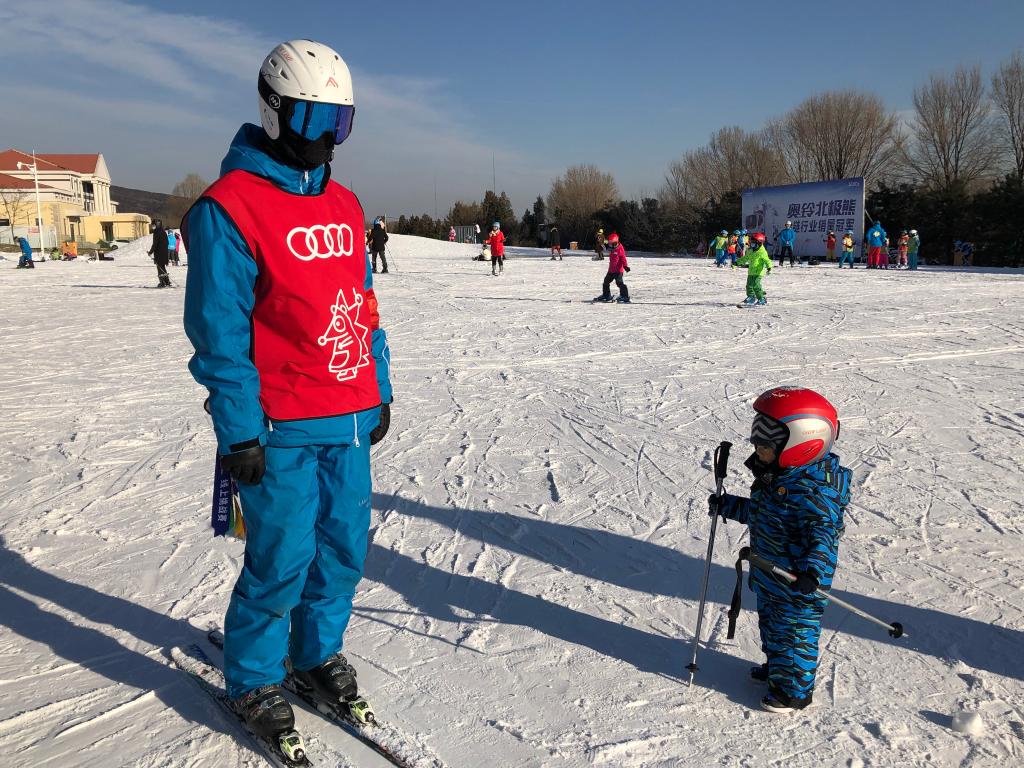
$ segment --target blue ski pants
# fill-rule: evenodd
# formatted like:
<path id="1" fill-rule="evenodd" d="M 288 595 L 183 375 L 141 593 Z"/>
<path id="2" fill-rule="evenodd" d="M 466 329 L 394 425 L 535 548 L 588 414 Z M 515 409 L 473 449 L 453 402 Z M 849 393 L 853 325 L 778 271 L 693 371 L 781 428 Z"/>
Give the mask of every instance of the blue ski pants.
<path id="1" fill-rule="evenodd" d="M 839 266 L 841 269 L 844 263 L 848 263 L 851 269 L 855 268 L 854 267 L 854 251 L 842 251 L 839 261 Z"/>
<path id="2" fill-rule="evenodd" d="M 821 618 L 827 603 L 826 599 L 815 596 L 805 596 L 795 593 L 785 594 L 781 591 L 789 588 L 755 584 L 754 589 L 757 596 L 758 620 L 763 651 L 767 657 L 769 685 L 793 698 L 805 698 L 813 692 L 818 660 L 818 646 Z"/>
<path id="3" fill-rule="evenodd" d="M 908 253 L 908 268 L 911 270 L 917 270 L 918 266 L 918 251 Z"/>
<path id="4" fill-rule="evenodd" d="M 725 264 L 726 258 L 727 253 L 725 249 L 715 249 L 715 261 L 716 265 L 721 266 Z"/>
<path id="5" fill-rule="evenodd" d="M 229 696 L 236 697 L 256 688 L 284 680 L 286 656 L 296 669 L 312 669 L 341 649 L 355 591 L 363 572 L 371 510 L 370 440 L 364 439 L 357 445 L 282 447 L 266 447 L 266 472 L 260 484 L 238 486 L 246 525 L 245 563 L 233 590 L 225 620 L 224 668 Z"/>

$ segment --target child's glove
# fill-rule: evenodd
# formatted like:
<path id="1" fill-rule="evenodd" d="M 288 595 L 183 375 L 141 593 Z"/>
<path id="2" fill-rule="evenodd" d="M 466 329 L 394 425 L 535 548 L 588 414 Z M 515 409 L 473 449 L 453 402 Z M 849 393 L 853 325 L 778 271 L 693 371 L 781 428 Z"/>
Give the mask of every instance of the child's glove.
<path id="1" fill-rule="evenodd" d="M 627 273 L 630 272 L 630 268 L 628 266 L 624 267 L 624 268 Z"/>
<path id="2" fill-rule="evenodd" d="M 817 577 L 811 573 L 807 572 L 796 573 L 797 579 L 790 584 L 791 590 L 801 593 L 805 595 L 809 595 L 813 593 L 818 589 L 819 585 Z"/>

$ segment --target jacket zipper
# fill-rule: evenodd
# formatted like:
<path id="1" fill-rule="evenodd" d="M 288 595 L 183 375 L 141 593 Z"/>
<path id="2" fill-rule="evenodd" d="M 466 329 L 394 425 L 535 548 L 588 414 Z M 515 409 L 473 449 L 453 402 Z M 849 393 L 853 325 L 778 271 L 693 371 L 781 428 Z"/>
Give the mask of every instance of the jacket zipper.
<path id="1" fill-rule="evenodd" d="M 360 442 L 358 436 L 358 418 L 356 413 L 353 413 L 354 427 L 354 447 L 360 447 Z"/>

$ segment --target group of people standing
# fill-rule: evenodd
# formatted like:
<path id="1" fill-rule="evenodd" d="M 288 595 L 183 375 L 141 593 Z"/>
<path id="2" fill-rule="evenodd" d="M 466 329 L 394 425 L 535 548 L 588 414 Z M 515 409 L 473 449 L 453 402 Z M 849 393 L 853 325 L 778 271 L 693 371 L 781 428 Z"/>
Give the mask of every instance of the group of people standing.
<path id="1" fill-rule="evenodd" d="M 750 235 L 746 229 L 735 229 L 731 235 L 724 228 L 708 245 L 708 255 L 713 251 L 716 268 L 723 268 L 728 261 L 734 269 L 750 247 Z M 875 222 L 865 235 L 867 262 L 867 269 L 889 269 L 889 237 L 879 222 Z M 855 242 L 853 230 L 847 229 L 840 240 L 834 231 L 829 231 L 823 240 L 829 262 L 836 260 L 836 245 L 841 245 L 842 250 L 838 260 L 840 269 L 847 264 L 853 270 L 855 259 Z M 902 231 L 897 243 L 897 259 L 895 267 L 916 270 L 918 266 L 918 256 L 920 248 L 920 238 L 916 229 Z M 796 260 L 794 249 L 797 234 L 790 221 L 786 221 L 785 227 L 778 234 L 776 257 L 781 268 L 788 258 L 790 266 L 795 266 Z M 810 265 L 816 265 L 816 261 L 810 260 Z"/>

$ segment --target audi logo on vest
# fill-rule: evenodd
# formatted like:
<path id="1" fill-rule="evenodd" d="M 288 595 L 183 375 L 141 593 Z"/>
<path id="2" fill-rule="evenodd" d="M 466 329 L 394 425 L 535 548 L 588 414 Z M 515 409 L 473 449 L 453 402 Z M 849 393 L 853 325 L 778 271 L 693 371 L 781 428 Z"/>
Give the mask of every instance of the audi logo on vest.
<path id="1" fill-rule="evenodd" d="M 296 227 L 287 234 L 286 243 L 291 253 L 297 258 L 303 261 L 310 261 L 316 258 L 326 259 L 332 257 L 351 256 L 354 248 L 354 237 L 352 229 L 345 223 L 339 224 L 316 225 L 309 227 Z"/>

